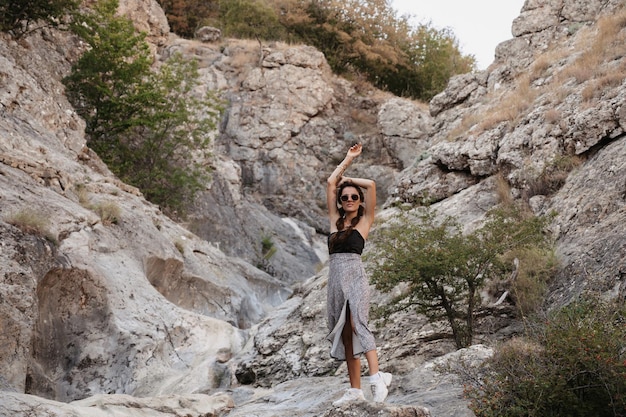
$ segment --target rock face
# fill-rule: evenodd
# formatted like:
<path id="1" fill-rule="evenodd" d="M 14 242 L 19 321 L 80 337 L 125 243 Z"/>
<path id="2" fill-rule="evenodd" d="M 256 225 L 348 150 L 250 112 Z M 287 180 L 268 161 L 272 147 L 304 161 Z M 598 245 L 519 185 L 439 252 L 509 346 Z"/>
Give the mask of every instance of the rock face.
<path id="1" fill-rule="evenodd" d="M 153 395 L 168 391 L 189 392 L 214 385 L 211 368 L 220 350 L 239 351 L 246 341 L 246 330 L 291 294 L 289 286 L 249 264 L 227 255 L 166 217 L 134 188 L 118 181 L 85 146 L 82 124 L 64 97 L 60 79 L 74 57 L 59 54 L 57 45 L 72 45 L 75 41 L 63 33 L 45 32 L 24 40 L 21 46 L 2 36 L 2 107 L 0 153 L 1 248 L 0 253 L 2 299 L 0 321 L 3 331 L 0 337 L 1 352 L 2 386 L 66 402 L 98 393 Z M 106 206 L 120 214 L 113 225 L 96 213 Z M 187 379 L 196 371 L 202 384 Z"/>
<path id="2" fill-rule="evenodd" d="M 626 12 L 622 1 L 528 1 L 512 25 L 513 38 L 497 46 L 495 62 L 486 71 L 454 77 L 446 90 L 425 105 L 354 85 L 331 74 L 323 55 L 311 47 L 229 40 L 207 42 L 180 39 L 170 33 L 163 13 L 154 0 L 122 1 L 119 10 L 147 32 L 156 58 L 162 61 L 176 52 L 198 60 L 204 88 L 218 91 L 227 102 L 227 109 L 213 144 L 213 177 L 192 208 L 188 224 L 178 224 L 165 216 L 133 187 L 120 182 L 85 144 L 84 125 L 65 98 L 62 80 L 81 51 L 82 45 L 67 33 L 50 30 L 35 32 L 18 43 L 0 34 L 0 334 L 0 415 L 23 416 L 43 415 L 246 416 L 441 415 L 471 417 L 456 377 L 436 371 L 439 361 L 483 360 L 492 350 L 482 344 L 457 353 L 441 327 L 409 314 L 397 314 L 389 324 L 373 323 L 382 368 L 395 374 L 387 404 L 359 403 L 336 409 L 331 404 L 348 385 L 345 366 L 330 359 L 325 338 L 326 230 L 324 181 L 352 142 L 363 142 L 365 151 L 347 175 L 375 178 L 382 218 L 397 204 L 431 201 L 439 213 L 457 216 L 469 230 L 479 224 L 487 210 L 498 203 L 501 178 L 510 188 L 510 198 L 526 200 L 537 214 L 556 213 L 552 225 L 562 268 L 551 284 L 547 307 L 562 305 L 587 288 L 615 297 L 625 297 L 626 221 L 626 89 L 623 64 Z M 486 345 L 520 331 L 504 307 L 479 330 L 478 340 Z M 374 292 L 374 303 L 385 303 L 386 297 Z M 113 222 L 103 214 L 105 209 L 117 213 Z M 266 257 L 268 244 L 277 250 Z"/>
<path id="3" fill-rule="evenodd" d="M 433 144 L 427 152 L 427 157 L 403 172 L 394 195 L 388 202 L 439 201 L 441 206 L 450 207 L 448 200 L 461 191 L 466 194 L 483 192 L 487 179 L 495 175 L 504 175 L 511 188 L 511 196 L 528 199 L 536 214 L 557 213 L 553 226 L 563 268 L 553 283 L 553 299 L 565 302 L 585 288 L 612 289 L 615 296 L 625 297 L 624 279 L 626 243 L 623 236 L 626 167 L 623 157 L 626 124 L 624 114 L 626 101 L 620 52 L 602 43 L 602 30 L 623 20 L 623 7 L 617 2 L 540 2 L 528 1 L 513 25 L 514 38 L 499 45 L 494 64 L 482 74 L 460 76 L 450 81 L 449 88 L 431 100 L 431 114 L 436 115 L 435 124 L 442 126 L 432 137 Z M 596 78 L 580 73 L 590 61 L 598 69 Z M 611 83 L 600 83 L 597 77 L 609 77 L 615 70 L 622 74 Z M 624 30 L 615 32 L 612 42 L 622 43 Z M 479 218 L 488 206 L 475 210 L 474 219 Z M 567 172 L 559 172 L 559 166 L 571 164 Z M 577 51 L 566 54 L 560 50 Z"/>

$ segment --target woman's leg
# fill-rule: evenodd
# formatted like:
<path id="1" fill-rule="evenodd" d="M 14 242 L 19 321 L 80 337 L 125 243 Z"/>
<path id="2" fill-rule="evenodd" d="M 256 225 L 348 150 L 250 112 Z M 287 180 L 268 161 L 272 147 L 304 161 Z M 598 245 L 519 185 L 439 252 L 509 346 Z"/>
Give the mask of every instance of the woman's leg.
<path id="1" fill-rule="evenodd" d="M 351 388 L 361 388 L 361 380 L 360 371 L 361 365 L 360 358 L 353 355 L 353 327 L 352 318 L 349 307 L 346 312 L 346 322 L 342 331 L 342 339 L 345 349 L 345 353 Z"/>
<path id="2" fill-rule="evenodd" d="M 371 350 L 364 353 L 368 363 L 369 372 L 369 375 L 374 375 L 379 372 L 379 365 L 378 361 L 377 352 L 376 350 Z"/>

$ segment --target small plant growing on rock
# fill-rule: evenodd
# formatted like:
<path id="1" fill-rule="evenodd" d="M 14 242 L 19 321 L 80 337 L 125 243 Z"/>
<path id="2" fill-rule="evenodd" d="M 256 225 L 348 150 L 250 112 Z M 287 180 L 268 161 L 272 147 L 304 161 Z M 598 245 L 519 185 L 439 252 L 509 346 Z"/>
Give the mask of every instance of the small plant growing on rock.
<path id="1" fill-rule="evenodd" d="M 121 214 L 121 209 L 116 203 L 111 201 L 106 201 L 108 202 L 97 203 L 90 208 L 95 211 L 99 215 L 101 220 L 103 224 L 108 226 L 114 224 L 118 224 Z"/>
<path id="2" fill-rule="evenodd" d="M 84 184 L 76 184 L 74 188 L 78 201 L 80 205 L 86 208 L 88 208 L 89 204 L 89 194 L 87 188 Z"/>
<path id="3" fill-rule="evenodd" d="M 271 236 L 267 235 L 264 235 L 261 240 L 261 259 L 258 263 L 256 267 L 262 270 L 273 276 L 274 276 L 276 272 L 274 268 L 270 263 L 270 259 L 274 256 L 277 250 Z"/>
<path id="4" fill-rule="evenodd" d="M 6 218 L 6 222 L 18 228 L 24 233 L 42 237 L 52 242 L 56 242 L 56 237 L 48 230 L 49 222 L 48 217 L 43 213 L 30 209 L 24 209 L 10 215 Z"/>
<path id="5" fill-rule="evenodd" d="M 571 171 L 582 164 L 583 160 L 581 157 L 573 155 L 563 155 L 555 158 L 546 165 L 541 173 L 534 179 L 528 181 L 524 197 L 528 199 L 533 196 L 538 195 L 551 195 L 557 192 L 564 184 Z"/>
<path id="6" fill-rule="evenodd" d="M 185 251 L 184 245 L 182 241 L 181 240 L 177 240 L 174 244 L 176 248 L 181 254 L 182 255 L 184 255 Z"/>

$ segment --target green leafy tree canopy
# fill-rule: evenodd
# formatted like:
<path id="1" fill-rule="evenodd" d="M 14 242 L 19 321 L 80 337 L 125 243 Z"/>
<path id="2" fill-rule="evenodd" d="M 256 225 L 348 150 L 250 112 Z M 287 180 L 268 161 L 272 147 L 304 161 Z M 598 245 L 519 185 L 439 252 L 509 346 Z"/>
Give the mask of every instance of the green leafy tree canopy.
<path id="1" fill-rule="evenodd" d="M 42 22 L 43 26 L 56 26 L 61 22 L 63 17 L 71 13 L 76 10 L 79 4 L 79 0 L 0 0 L 0 31 L 7 32 L 12 32 L 16 37 L 20 37 L 32 30 L 40 28 L 38 27 L 31 29 L 31 24 L 35 22 Z"/>
<path id="2" fill-rule="evenodd" d="M 452 218 L 448 217 L 438 220 L 432 212 L 426 209 L 416 214 L 404 212 L 374 231 L 372 239 L 373 247 L 367 255 L 373 283 L 384 292 L 389 292 L 397 288 L 405 288 L 381 313 L 385 317 L 396 311 L 414 309 L 432 321 L 446 320 L 450 326 L 457 348 L 467 347 L 472 344 L 474 329 L 474 314 L 480 303 L 479 290 L 490 280 L 500 279 L 510 272 L 513 266 L 504 262 L 503 255 L 514 249 L 534 245 L 547 245 L 547 240 L 543 230 L 547 219 L 523 215 L 521 211 L 510 208 L 494 210 L 483 226 L 472 233 L 465 234 L 458 223 Z"/>
<path id="3" fill-rule="evenodd" d="M 220 102 L 210 93 L 198 98 L 193 92 L 198 86 L 197 64 L 175 55 L 156 70 L 152 69 L 152 58 L 143 33 L 137 33 L 129 19 L 115 15 L 117 0 L 107 0 L 99 2 L 92 14 L 83 16 L 74 23 L 74 30 L 91 46 L 74 66 L 70 75 L 64 79 L 68 97 L 80 115 L 85 119 L 88 144 L 121 179 L 139 188 L 150 201 L 160 205 L 172 214 L 184 215 L 185 204 L 191 201 L 210 173 L 207 163 L 210 132 L 214 129 L 220 113 Z"/>

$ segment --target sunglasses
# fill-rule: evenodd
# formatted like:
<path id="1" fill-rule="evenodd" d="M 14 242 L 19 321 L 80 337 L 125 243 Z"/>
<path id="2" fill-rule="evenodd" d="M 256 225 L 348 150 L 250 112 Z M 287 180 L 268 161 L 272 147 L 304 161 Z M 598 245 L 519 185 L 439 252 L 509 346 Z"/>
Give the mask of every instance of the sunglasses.
<path id="1" fill-rule="evenodd" d="M 359 196 L 358 194 L 347 195 L 347 194 L 345 195 L 341 195 L 341 201 L 345 202 L 349 200 L 350 197 L 352 200 L 353 201 L 358 201 L 360 197 Z"/>

